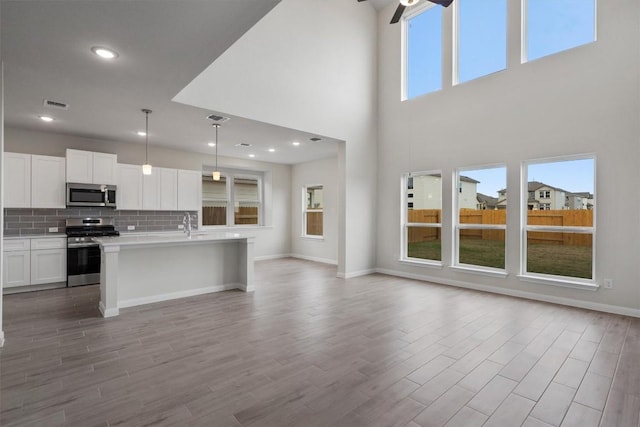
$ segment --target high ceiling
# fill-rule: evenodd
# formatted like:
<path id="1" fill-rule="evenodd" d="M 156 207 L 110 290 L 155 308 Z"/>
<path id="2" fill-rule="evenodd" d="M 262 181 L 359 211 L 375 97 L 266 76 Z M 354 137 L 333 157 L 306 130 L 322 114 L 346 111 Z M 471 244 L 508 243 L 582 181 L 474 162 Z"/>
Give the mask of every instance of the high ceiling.
<path id="1" fill-rule="evenodd" d="M 229 116 L 223 112 L 210 111 L 172 102 L 173 97 L 249 29 L 282 0 L 1 0 L 2 57 L 5 65 L 5 125 L 15 127 L 101 139 L 141 144 L 145 140 L 135 132 L 144 129 L 143 107 L 151 109 L 149 144 L 211 154 L 213 149 L 206 144 L 214 140 L 214 132 L 206 116 L 212 113 Z M 232 116 L 220 129 L 219 153 L 223 156 L 242 157 L 254 154 L 256 160 L 293 164 L 336 155 L 336 141 L 327 137 Z M 107 62 L 93 55 L 91 46 L 107 46 L 119 52 L 119 58 Z M 68 103 L 68 111 L 43 106 L 44 99 Z M 368 0 L 373 7 L 380 8 L 397 0 Z M 44 114 L 54 116 L 55 122 L 45 123 L 37 118 Z M 235 147 L 240 143 L 253 144 L 250 149 Z M 293 147 L 292 141 L 302 142 L 304 149 Z M 321 142 L 310 142 L 310 137 L 322 137 Z"/>

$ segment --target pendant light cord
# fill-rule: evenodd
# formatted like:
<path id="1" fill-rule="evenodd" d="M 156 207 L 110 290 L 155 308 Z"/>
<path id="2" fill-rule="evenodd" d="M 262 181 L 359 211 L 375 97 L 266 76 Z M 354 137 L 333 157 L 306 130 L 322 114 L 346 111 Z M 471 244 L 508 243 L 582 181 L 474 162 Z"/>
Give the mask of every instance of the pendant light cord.
<path id="1" fill-rule="evenodd" d="M 145 143 L 145 164 L 148 164 L 148 126 L 149 110 L 147 110 L 146 112 L 145 110 L 146 118 L 145 137 L 146 142 Z"/>
<path id="2" fill-rule="evenodd" d="M 218 170 L 218 131 L 219 125 L 215 124 L 214 125 L 216 129 L 215 136 L 215 145 L 216 149 L 215 153 L 216 157 L 216 164 L 215 168 L 217 172 Z"/>

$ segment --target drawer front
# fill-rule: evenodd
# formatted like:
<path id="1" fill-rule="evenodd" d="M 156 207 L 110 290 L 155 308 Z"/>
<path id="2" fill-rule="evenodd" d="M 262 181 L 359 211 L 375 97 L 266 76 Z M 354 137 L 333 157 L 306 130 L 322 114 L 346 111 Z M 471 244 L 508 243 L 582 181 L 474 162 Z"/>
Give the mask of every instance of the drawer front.
<path id="1" fill-rule="evenodd" d="M 30 250 L 30 239 L 4 239 L 3 244 L 3 252 Z"/>
<path id="2" fill-rule="evenodd" d="M 56 249 L 65 249 L 66 247 L 67 239 L 62 237 L 60 238 L 51 238 L 31 239 L 31 250 Z"/>

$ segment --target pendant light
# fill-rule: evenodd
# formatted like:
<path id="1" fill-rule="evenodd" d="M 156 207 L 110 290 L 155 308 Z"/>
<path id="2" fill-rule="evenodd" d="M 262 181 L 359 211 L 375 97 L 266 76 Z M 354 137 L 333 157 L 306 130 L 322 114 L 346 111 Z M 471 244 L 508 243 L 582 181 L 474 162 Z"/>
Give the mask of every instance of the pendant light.
<path id="1" fill-rule="evenodd" d="M 215 169 L 212 174 L 212 177 L 214 181 L 220 181 L 221 175 L 221 174 L 218 168 L 218 129 L 220 126 L 220 124 L 214 123 L 213 125 L 215 128 Z"/>
<path id="2" fill-rule="evenodd" d="M 146 117 L 145 116 L 146 121 L 145 134 L 145 162 L 142 166 L 142 171 L 144 175 L 152 175 L 152 166 L 148 163 L 148 125 L 149 115 L 153 111 L 149 109 L 142 109 L 141 111 L 145 113 Z"/>

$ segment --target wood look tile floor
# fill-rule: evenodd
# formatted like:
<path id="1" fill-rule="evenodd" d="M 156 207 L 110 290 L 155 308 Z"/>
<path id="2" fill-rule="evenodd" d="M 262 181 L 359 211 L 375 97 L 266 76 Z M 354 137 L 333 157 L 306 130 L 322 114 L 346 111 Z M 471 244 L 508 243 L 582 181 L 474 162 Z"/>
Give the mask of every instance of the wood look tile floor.
<path id="1" fill-rule="evenodd" d="M 125 309 L 118 318 L 102 319 L 96 309 L 100 290 L 95 286 L 4 296 L 6 345 L 0 352 L 0 425 L 5 426 L 286 426 L 466 426 L 577 426 L 640 426 L 640 319 L 589 311 L 379 275 L 343 280 L 335 278 L 335 267 L 290 258 L 256 263 L 256 293 L 226 292 Z"/>

